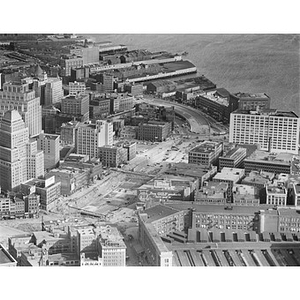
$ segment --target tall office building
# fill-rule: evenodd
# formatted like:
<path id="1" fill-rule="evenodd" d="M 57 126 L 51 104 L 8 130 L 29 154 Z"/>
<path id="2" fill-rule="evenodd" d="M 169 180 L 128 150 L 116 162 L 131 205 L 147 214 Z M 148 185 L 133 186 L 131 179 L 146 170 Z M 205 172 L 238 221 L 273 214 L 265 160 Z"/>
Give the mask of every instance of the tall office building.
<path id="1" fill-rule="evenodd" d="M 43 134 L 40 134 L 37 140 L 37 145 L 38 149 L 43 151 L 44 153 L 44 165 L 45 169 L 49 169 L 54 168 L 56 167 L 60 159 L 60 153 L 59 149 L 60 141 L 60 136 L 58 135 L 51 134 L 47 134 L 41 133 Z"/>
<path id="2" fill-rule="evenodd" d="M 59 78 L 55 78 L 51 77 L 53 78 L 48 78 L 46 83 L 45 86 L 45 105 L 51 105 L 62 101 L 63 95 L 62 80 Z"/>
<path id="3" fill-rule="evenodd" d="M 99 147 L 113 144 L 113 134 L 114 136 L 113 127 L 113 123 L 109 121 L 99 120 L 97 120 L 96 123 L 97 125 L 100 129 L 100 136 Z"/>
<path id="4" fill-rule="evenodd" d="M 300 121 L 299 117 L 293 112 L 279 111 L 275 109 L 270 109 L 260 110 L 258 109 L 254 111 L 238 110 L 230 114 L 230 123 L 229 142 L 239 144 L 258 144 L 261 150 L 266 150 L 272 152 L 286 152 L 294 154 L 298 153 Z"/>
<path id="5" fill-rule="evenodd" d="M 43 151 L 39 150 L 38 151 L 37 142 L 38 141 L 30 139 L 27 144 L 26 146 L 27 152 L 26 152 L 27 172 L 27 180 L 34 178 L 38 178 L 40 176 L 44 176 L 44 155 Z"/>
<path id="6" fill-rule="evenodd" d="M 35 96 L 35 91 L 29 89 L 29 83 L 9 82 L 3 84 L 3 91 L 0 91 L 0 115 L 3 116 L 6 111 L 13 109 L 18 110 L 24 121 L 26 126 L 29 130 L 29 136 L 35 136 L 41 133 L 42 129 L 42 109 L 40 105 L 40 98 Z"/>
<path id="7" fill-rule="evenodd" d="M 98 157 L 98 148 L 107 145 L 112 145 L 113 141 L 113 124 L 107 121 L 97 120 L 95 124 L 88 123 L 84 123 L 79 125 L 77 130 L 76 147 L 77 154 L 89 155 L 90 159 L 95 158 L 93 157 Z"/>
<path id="8" fill-rule="evenodd" d="M 67 114 L 68 114 L 75 116 L 79 116 L 77 115 L 83 116 L 83 118 L 86 122 L 89 118 L 89 95 L 79 94 L 75 96 L 69 96 L 63 99 L 62 98 L 61 112 Z"/>
<path id="9" fill-rule="evenodd" d="M 0 127 L 0 185 L 2 190 L 9 191 L 13 190 L 19 186 L 23 182 L 27 181 L 26 149 L 26 145 L 29 141 L 28 134 L 28 128 L 26 128 L 24 122 L 19 114 L 16 110 L 12 110 L 5 113 L 4 117 L 2 119 Z"/>

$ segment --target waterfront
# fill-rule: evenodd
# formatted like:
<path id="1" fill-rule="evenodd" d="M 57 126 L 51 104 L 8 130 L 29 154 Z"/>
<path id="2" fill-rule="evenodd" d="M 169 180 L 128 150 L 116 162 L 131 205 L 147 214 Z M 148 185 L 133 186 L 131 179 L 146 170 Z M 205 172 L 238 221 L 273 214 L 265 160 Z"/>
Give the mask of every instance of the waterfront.
<path id="1" fill-rule="evenodd" d="M 202 35 L 188 34 L 184 35 L 158 34 L 104 34 L 100 35 L 87 35 L 93 37 L 97 41 L 110 41 L 114 44 L 126 44 L 130 50 L 135 49 L 147 49 L 151 51 L 160 51 L 164 50 L 176 53 L 188 52 L 186 58 L 193 62 L 196 66 L 199 74 L 203 74 L 215 83 L 219 87 L 223 87 L 234 93 L 239 91 L 252 93 L 263 92 L 267 93 L 271 98 L 271 107 L 287 110 L 292 110 L 299 114 L 300 110 L 299 77 L 300 79 L 299 48 L 299 35 Z"/>

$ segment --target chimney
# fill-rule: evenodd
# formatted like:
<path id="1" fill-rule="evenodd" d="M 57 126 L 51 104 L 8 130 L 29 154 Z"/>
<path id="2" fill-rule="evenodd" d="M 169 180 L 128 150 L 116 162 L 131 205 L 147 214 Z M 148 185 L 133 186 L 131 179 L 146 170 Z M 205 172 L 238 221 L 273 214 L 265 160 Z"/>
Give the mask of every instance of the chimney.
<path id="1" fill-rule="evenodd" d="M 271 145 L 272 137 L 270 137 L 268 141 L 268 151 L 270 154 L 271 150 Z"/>

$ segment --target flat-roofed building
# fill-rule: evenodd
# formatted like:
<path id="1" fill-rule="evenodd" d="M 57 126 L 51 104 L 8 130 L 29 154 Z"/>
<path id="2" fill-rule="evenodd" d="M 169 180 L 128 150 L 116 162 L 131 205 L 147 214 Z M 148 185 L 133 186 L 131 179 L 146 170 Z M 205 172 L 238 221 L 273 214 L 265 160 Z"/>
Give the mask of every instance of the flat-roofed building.
<path id="1" fill-rule="evenodd" d="M 264 188 L 266 184 L 270 184 L 273 180 L 275 177 L 275 173 L 268 172 L 262 171 L 251 171 L 242 181 L 241 183 L 244 184 L 253 186 L 260 190 Z"/>
<path id="2" fill-rule="evenodd" d="M 6 266 L 7 267 L 15 267 L 17 266 L 17 262 L 12 256 L 4 247 L 1 243 L 0 245 L 0 267 Z"/>
<path id="3" fill-rule="evenodd" d="M 112 104 L 111 103 L 111 99 L 107 98 L 98 97 L 91 100 L 90 99 L 89 108 L 90 120 L 95 120 L 102 119 L 106 117 L 112 113 L 112 107 L 111 109 Z"/>
<path id="4" fill-rule="evenodd" d="M 246 157 L 246 152 L 247 152 L 246 148 L 236 147 L 235 148 L 228 151 L 224 156 L 220 156 L 219 159 L 219 168 L 221 169 L 224 167 L 234 168 L 238 168 L 242 166 L 243 165 L 243 161 Z"/>
<path id="5" fill-rule="evenodd" d="M 70 53 L 71 55 L 75 55 L 83 58 L 83 65 L 99 63 L 99 47 L 90 46 L 88 47 L 81 47 L 77 46 L 76 48 L 72 49 L 70 49 Z"/>
<path id="6" fill-rule="evenodd" d="M 6 112 L 0 124 L 0 180 L 3 190 L 8 191 L 17 190 L 20 184 L 31 178 L 35 178 L 44 174 L 44 156 L 42 151 L 37 150 L 37 143 L 34 139 L 29 139 L 28 130 L 18 111 L 14 110 L 11 110 Z"/>
<path id="7" fill-rule="evenodd" d="M 260 109 L 251 111 L 245 110 L 237 110 L 230 114 L 230 119 L 229 142 L 240 144 L 258 144 L 261 150 L 273 152 L 286 152 L 296 154 L 298 154 L 300 119 L 294 112 L 280 111 L 276 109 L 270 109 L 258 110 Z"/>
<path id="8" fill-rule="evenodd" d="M 101 120 L 97 120 L 96 123 L 83 123 L 79 124 L 77 131 L 76 140 L 76 153 L 79 154 L 89 155 L 90 159 L 99 157 L 99 152 L 98 148 L 105 146 L 111 146 L 113 142 L 113 126 L 112 122 Z"/>
<path id="9" fill-rule="evenodd" d="M 224 182 L 213 182 L 209 181 L 211 182 L 206 182 L 198 192 L 196 192 L 195 199 L 198 205 L 199 204 L 206 204 L 204 205 L 211 204 L 225 204 L 227 200 L 228 186 L 228 184 Z"/>
<path id="10" fill-rule="evenodd" d="M 103 166 L 116 167 L 120 166 L 122 164 L 128 161 L 128 150 L 120 146 L 104 145 L 106 146 L 98 147 L 98 156 Z"/>
<path id="11" fill-rule="evenodd" d="M 139 124 L 137 128 L 137 139 L 139 140 L 143 140 L 157 142 L 161 142 L 165 140 L 171 131 L 171 123 L 167 122 L 148 121 L 150 122 L 147 123 Z"/>
<path id="12" fill-rule="evenodd" d="M 249 206 L 259 206 L 260 204 L 260 200 L 257 188 L 253 186 L 242 184 L 234 184 L 232 189 L 233 197 L 233 204 L 235 205 L 244 206 L 242 205 Z"/>
<path id="13" fill-rule="evenodd" d="M 223 88 L 209 91 L 198 93 L 195 101 L 195 105 L 210 115 L 217 120 L 225 123 L 229 123 L 230 117 L 230 113 L 238 108 L 238 98 L 229 93 L 226 89 Z"/>
<path id="14" fill-rule="evenodd" d="M 63 146 L 75 146 L 76 140 L 76 135 L 77 129 L 80 123 L 81 122 L 75 121 L 70 121 L 70 122 L 62 124 L 60 130 L 60 141 Z"/>
<path id="15" fill-rule="evenodd" d="M 15 108 L 21 115 L 26 127 L 29 131 L 29 136 L 35 136 L 41 133 L 42 129 L 42 109 L 40 103 L 40 98 L 35 96 L 35 91 L 29 89 L 29 83 L 9 82 L 3 83 L 3 91 L 0 91 L 0 117 L 4 116 L 5 112 Z"/>
<path id="16" fill-rule="evenodd" d="M 298 234 L 300 233 L 300 215 L 298 210 L 291 208 L 287 208 L 279 207 L 276 209 L 264 209 L 260 210 L 257 214 L 257 218 L 259 226 L 259 232 L 274 232 Z"/>
<path id="17" fill-rule="evenodd" d="M 270 109 L 270 98 L 267 94 L 263 93 L 255 93 L 257 94 L 245 93 L 240 92 L 234 94 L 238 99 L 239 109 L 244 110 L 256 110 L 257 108 L 262 109 Z"/>
<path id="18" fill-rule="evenodd" d="M 88 185 L 89 181 L 89 170 L 85 169 L 81 169 L 70 167 L 66 167 L 58 169 L 53 169 L 47 174 L 47 178 L 54 176 L 55 176 L 55 182 L 61 184 L 60 189 L 61 196 L 62 195 L 70 195 L 81 188 Z"/>
<path id="19" fill-rule="evenodd" d="M 78 254 L 82 253 L 83 252 L 97 252 L 98 248 L 97 241 L 97 232 L 94 227 L 90 226 L 82 228 L 81 228 L 77 230 L 78 239 L 78 245 L 77 250 L 78 248 Z"/>
<path id="20" fill-rule="evenodd" d="M 300 206 L 300 183 L 294 183 L 292 186 L 292 195 L 295 207 L 296 206 Z"/>
<path id="21" fill-rule="evenodd" d="M 0 195 L 0 218 L 20 217 L 24 217 L 25 215 L 25 203 L 23 199 L 22 198 L 18 198 L 18 196 L 10 196 L 6 197 L 2 195 Z"/>
<path id="22" fill-rule="evenodd" d="M 277 174 L 281 173 L 290 174 L 292 173 L 292 166 L 293 154 L 284 152 L 279 153 L 262 151 L 261 150 L 257 150 L 244 160 L 245 173 L 248 174 L 252 171 L 262 172 L 269 172 Z"/>
<path id="23" fill-rule="evenodd" d="M 227 205 L 200 205 L 194 202 L 194 204 L 188 203 L 171 203 L 166 205 L 175 209 L 182 211 L 182 210 L 187 211 L 191 210 L 191 214 L 190 227 L 198 229 L 202 228 L 207 229 L 215 228 L 237 230 L 254 230 L 254 223 L 255 213 L 260 211 L 259 210 L 263 208 L 260 206 L 238 206 L 232 205 L 229 210 Z"/>
<path id="24" fill-rule="evenodd" d="M 203 166 L 209 167 L 213 164 L 216 164 L 220 155 L 222 154 L 223 150 L 223 144 L 220 142 L 214 142 L 206 141 L 190 150 L 188 154 L 188 163 L 204 165 Z"/>
<path id="25" fill-rule="evenodd" d="M 53 104 L 61 102 L 63 95 L 62 80 L 59 78 L 49 78 L 48 76 L 48 78 L 45 85 L 45 105 L 53 105 Z"/>
<path id="26" fill-rule="evenodd" d="M 117 228 L 108 225 L 99 227 L 99 254 L 101 258 L 102 262 L 102 266 L 107 267 L 122 267 L 126 266 L 126 246 L 124 242 L 123 237 Z"/>
<path id="27" fill-rule="evenodd" d="M 193 201 L 194 199 L 195 193 L 198 188 L 199 184 L 199 179 L 194 177 L 181 176 L 171 175 L 166 175 L 164 174 L 144 184 L 137 189 L 137 194 L 139 201 L 144 202 L 146 207 L 150 207 L 158 203 L 170 201 Z"/>
<path id="28" fill-rule="evenodd" d="M 61 182 L 59 181 L 55 181 L 55 176 L 48 176 L 47 174 L 48 178 L 30 180 L 26 182 L 21 185 L 21 189 L 26 195 L 30 195 L 34 194 L 39 195 L 39 198 L 40 208 L 47 211 L 55 207 L 59 198 L 61 194 Z"/>
<path id="29" fill-rule="evenodd" d="M 128 142 L 130 141 L 123 143 L 123 149 L 124 147 L 127 151 L 127 160 L 129 161 L 135 158 L 136 156 L 136 142 Z"/>
<path id="30" fill-rule="evenodd" d="M 217 172 L 217 167 L 215 166 L 208 167 L 196 164 L 188 163 L 175 163 L 171 165 L 169 165 L 169 167 L 165 172 L 165 174 L 184 176 L 199 178 L 199 188 L 203 186 L 204 181 L 207 181 L 211 179 Z"/>
<path id="31" fill-rule="evenodd" d="M 61 110 L 61 112 L 65 114 L 76 115 L 81 115 L 83 116 L 85 121 L 89 121 L 89 95 L 82 94 L 78 94 L 75 96 L 68 96 L 62 99 Z"/>
<path id="32" fill-rule="evenodd" d="M 124 126 L 120 131 L 120 138 L 127 139 L 135 139 L 136 137 L 136 126 Z"/>
<path id="33" fill-rule="evenodd" d="M 228 183 L 228 200 L 231 202 L 232 191 L 233 185 L 240 182 L 244 176 L 244 169 L 234 168 L 230 168 L 224 167 L 222 170 L 213 177 L 213 181 L 216 182 L 224 182 Z"/>
<path id="34" fill-rule="evenodd" d="M 85 82 L 78 82 L 74 81 L 76 82 L 69 82 L 69 95 L 72 96 L 76 96 L 78 94 L 84 93 L 86 89 L 86 85 Z"/>
<path id="35" fill-rule="evenodd" d="M 59 150 L 60 144 L 60 137 L 59 135 L 47 134 L 43 133 L 38 136 L 37 141 L 38 150 L 42 150 L 44 154 L 44 168 L 47 169 L 55 168 L 59 162 L 60 158 L 60 148 Z"/>
<path id="36" fill-rule="evenodd" d="M 126 92 L 130 93 L 133 96 L 138 96 L 143 95 L 143 92 L 144 88 L 142 84 L 125 84 L 124 88 Z"/>
<path id="37" fill-rule="evenodd" d="M 80 67 L 84 65 L 83 58 L 78 56 L 66 56 L 60 60 L 60 66 L 62 67 L 61 76 L 71 76 L 71 69 L 73 68 Z"/>
<path id="38" fill-rule="evenodd" d="M 33 139 L 30 139 L 26 146 L 27 154 L 27 179 L 33 178 L 37 178 L 44 175 L 44 153 L 43 151 L 38 149 L 37 141 Z"/>
<path id="39" fill-rule="evenodd" d="M 138 215 L 139 221 L 139 239 L 143 248 L 145 249 L 145 255 L 150 265 L 167 267 L 171 267 L 173 265 L 172 261 L 173 257 L 172 251 L 168 250 L 161 237 L 174 230 L 177 228 L 184 228 L 184 213 L 172 208 L 160 205 L 158 205 L 146 210 Z"/>
<path id="40" fill-rule="evenodd" d="M 266 204 L 270 205 L 279 206 L 286 206 L 287 202 L 287 189 L 283 186 L 266 185 Z"/>
<path id="41" fill-rule="evenodd" d="M 132 96 L 126 95 L 120 94 L 122 95 L 118 95 L 117 98 L 112 98 L 112 103 L 113 113 L 116 113 L 132 109 L 134 105 L 134 97 Z"/>
<path id="42" fill-rule="evenodd" d="M 146 85 L 147 87 L 147 92 L 150 93 L 156 93 L 158 94 L 168 92 L 177 90 L 176 89 L 176 85 L 173 81 L 169 80 L 157 80 L 151 82 Z"/>

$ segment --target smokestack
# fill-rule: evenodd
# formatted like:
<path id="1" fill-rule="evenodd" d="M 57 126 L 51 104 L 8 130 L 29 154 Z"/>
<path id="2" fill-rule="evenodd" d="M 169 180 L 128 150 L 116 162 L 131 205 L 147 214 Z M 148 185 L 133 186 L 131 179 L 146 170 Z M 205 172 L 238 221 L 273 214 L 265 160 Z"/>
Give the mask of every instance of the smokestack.
<path id="1" fill-rule="evenodd" d="M 268 141 L 268 152 L 271 152 L 271 143 L 272 137 L 270 137 Z"/>

